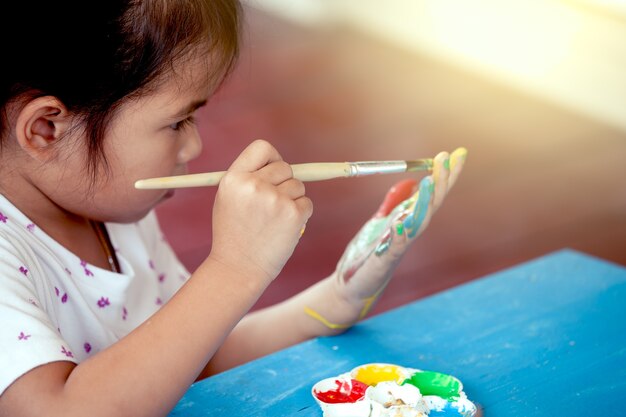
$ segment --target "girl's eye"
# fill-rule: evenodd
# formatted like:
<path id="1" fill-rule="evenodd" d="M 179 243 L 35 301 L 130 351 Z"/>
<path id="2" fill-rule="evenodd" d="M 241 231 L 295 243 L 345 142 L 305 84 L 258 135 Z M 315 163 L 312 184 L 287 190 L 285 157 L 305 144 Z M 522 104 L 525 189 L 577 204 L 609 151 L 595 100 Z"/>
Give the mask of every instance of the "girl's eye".
<path id="1" fill-rule="evenodd" d="M 184 128 L 194 124 L 195 123 L 195 119 L 193 116 L 189 116 L 189 117 L 178 122 L 171 124 L 170 127 L 171 129 L 176 131 L 184 129 Z"/>

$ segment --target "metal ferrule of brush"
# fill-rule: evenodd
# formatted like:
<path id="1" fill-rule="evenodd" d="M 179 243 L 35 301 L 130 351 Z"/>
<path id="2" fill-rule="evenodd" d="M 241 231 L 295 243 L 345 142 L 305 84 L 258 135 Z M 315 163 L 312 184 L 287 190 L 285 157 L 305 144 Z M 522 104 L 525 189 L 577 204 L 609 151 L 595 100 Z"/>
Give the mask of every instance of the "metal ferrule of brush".
<path id="1" fill-rule="evenodd" d="M 387 173 L 401 173 L 407 171 L 407 165 L 406 161 L 365 161 L 361 162 L 355 162 L 350 164 L 350 176 L 360 176 Z"/>

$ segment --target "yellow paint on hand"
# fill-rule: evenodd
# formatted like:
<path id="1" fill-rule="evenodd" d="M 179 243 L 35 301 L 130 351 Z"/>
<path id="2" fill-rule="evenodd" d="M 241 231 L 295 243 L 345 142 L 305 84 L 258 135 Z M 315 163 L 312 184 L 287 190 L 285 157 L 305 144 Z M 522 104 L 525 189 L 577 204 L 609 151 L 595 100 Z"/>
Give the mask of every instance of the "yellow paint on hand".
<path id="1" fill-rule="evenodd" d="M 320 322 L 327 327 L 331 329 L 346 329 L 353 326 L 353 324 L 339 324 L 331 323 L 317 312 L 309 307 L 305 307 L 304 310 L 305 314 Z"/>

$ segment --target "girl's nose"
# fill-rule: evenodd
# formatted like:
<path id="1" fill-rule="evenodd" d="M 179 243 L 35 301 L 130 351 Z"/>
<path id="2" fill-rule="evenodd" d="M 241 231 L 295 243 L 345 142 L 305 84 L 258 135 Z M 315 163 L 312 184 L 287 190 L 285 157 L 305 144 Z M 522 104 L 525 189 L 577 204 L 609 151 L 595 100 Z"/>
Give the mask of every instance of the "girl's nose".
<path id="1" fill-rule="evenodd" d="M 198 157 L 202 149 L 202 142 L 199 133 L 197 129 L 193 129 L 193 131 L 187 136 L 183 139 L 184 141 L 183 145 L 179 152 L 178 157 L 178 163 L 186 163 Z"/>

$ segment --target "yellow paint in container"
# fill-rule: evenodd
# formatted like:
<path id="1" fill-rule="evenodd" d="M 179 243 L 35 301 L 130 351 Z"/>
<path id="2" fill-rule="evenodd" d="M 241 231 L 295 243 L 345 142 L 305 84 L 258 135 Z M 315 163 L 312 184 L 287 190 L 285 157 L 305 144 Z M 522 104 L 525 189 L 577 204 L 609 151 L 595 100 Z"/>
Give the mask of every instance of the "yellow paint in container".
<path id="1" fill-rule="evenodd" d="M 368 364 L 357 367 L 351 373 L 353 378 L 368 385 L 374 386 L 381 382 L 394 381 L 400 385 L 407 377 L 407 373 L 405 369 L 395 365 L 375 363 L 373 364 Z"/>

